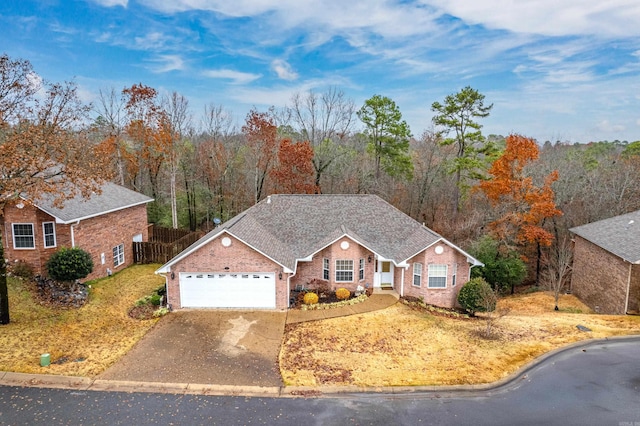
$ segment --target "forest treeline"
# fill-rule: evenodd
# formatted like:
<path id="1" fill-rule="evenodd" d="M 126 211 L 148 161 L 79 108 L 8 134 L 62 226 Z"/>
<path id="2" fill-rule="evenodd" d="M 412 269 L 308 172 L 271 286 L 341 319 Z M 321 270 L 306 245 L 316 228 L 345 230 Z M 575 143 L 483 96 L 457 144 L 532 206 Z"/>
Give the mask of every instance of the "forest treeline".
<path id="1" fill-rule="evenodd" d="M 50 187 L 36 187 L 33 177 L 46 169 L 30 162 L 48 156 L 46 164 L 67 164 L 66 173 L 74 182 L 102 177 L 155 198 L 149 209 L 149 221 L 166 226 L 210 230 L 216 218 L 223 222 L 273 193 L 375 194 L 473 254 L 487 248 L 487 238 L 496 246 L 496 257 L 524 259 L 531 280 L 538 280 L 570 246 L 568 228 L 640 209 L 640 141 L 575 143 L 559 141 L 535 141 L 525 135 L 483 135 L 482 120 L 490 115 L 493 104 L 485 104 L 485 96 L 469 86 L 430 105 L 434 115 L 431 129 L 410 129 L 393 99 L 377 94 L 358 106 L 338 87 L 295 94 L 285 107 L 248 111 L 243 122 L 235 122 L 233 111 L 213 102 L 200 111 L 192 111 L 187 98 L 176 92 L 165 94 L 141 83 L 124 88 L 104 89 L 93 106 L 80 102 L 73 83 L 56 84 L 37 80 L 29 61 L 0 56 L 0 141 L 3 180 L 22 179 L 18 185 L 2 184 L 3 202 L 15 197 L 22 185 L 35 191 L 51 191 Z"/>

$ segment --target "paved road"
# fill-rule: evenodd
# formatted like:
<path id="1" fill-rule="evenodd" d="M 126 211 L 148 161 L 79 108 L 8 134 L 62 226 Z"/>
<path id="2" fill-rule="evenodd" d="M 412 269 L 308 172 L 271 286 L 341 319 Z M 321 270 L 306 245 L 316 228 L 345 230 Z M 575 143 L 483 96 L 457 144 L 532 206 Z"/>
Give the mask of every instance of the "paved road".
<path id="1" fill-rule="evenodd" d="M 423 424 L 446 425 L 593 425 L 640 426 L 640 338 L 625 341 L 611 341 L 562 352 L 529 371 L 521 378 L 501 388 L 483 392 L 442 394 L 430 393 L 393 395 L 367 394 L 344 395 L 334 398 L 254 398 L 59 390 L 36 388 L 0 387 L 0 425 L 54 425 L 155 425 L 195 425 L 199 424 L 228 425 L 266 424 L 271 425 L 414 425 Z"/>

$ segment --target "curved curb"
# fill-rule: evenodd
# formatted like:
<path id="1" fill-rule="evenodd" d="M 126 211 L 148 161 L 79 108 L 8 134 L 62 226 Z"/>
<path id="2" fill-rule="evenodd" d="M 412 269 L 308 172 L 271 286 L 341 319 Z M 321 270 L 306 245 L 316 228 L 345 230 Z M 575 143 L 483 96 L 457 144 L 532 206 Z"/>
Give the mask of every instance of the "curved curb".
<path id="1" fill-rule="evenodd" d="M 338 398 L 350 394 L 385 394 L 436 397 L 440 398 L 468 396 L 476 393 L 481 397 L 516 389 L 522 381 L 528 378 L 528 374 L 544 363 L 569 351 L 607 343 L 632 342 L 640 342 L 640 335 L 626 335 L 579 341 L 543 354 L 520 368 L 509 376 L 492 383 L 472 385 L 420 386 L 383 386 L 379 387 L 345 386 L 310 387 L 285 386 L 275 387 L 217 385 L 209 384 L 140 382 L 105 380 L 83 377 L 4 372 L 0 372 L 0 385 L 76 390 L 81 391 L 142 392 L 153 393 L 209 395 L 214 396 L 279 397 L 319 397 Z"/>

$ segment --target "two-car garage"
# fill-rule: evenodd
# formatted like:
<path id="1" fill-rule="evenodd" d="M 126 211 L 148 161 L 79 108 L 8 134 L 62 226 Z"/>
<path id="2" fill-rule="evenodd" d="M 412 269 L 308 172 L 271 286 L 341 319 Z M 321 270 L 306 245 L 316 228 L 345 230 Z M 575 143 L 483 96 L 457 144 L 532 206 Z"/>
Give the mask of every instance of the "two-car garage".
<path id="1" fill-rule="evenodd" d="M 253 308 L 276 309 L 276 286 L 275 273 L 237 273 L 219 272 L 199 273 L 180 273 L 180 299 L 182 308 Z"/>

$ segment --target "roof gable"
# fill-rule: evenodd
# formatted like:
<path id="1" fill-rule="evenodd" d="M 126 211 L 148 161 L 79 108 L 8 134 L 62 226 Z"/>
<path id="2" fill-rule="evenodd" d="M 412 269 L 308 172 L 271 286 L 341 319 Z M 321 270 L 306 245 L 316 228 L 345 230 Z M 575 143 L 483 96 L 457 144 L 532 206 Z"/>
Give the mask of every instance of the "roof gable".
<path id="1" fill-rule="evenodd" d="M 640 210 L 633 212 L 594 222 L 569 229 L 570 231 L 630 263 L 640 263 Z"/>

